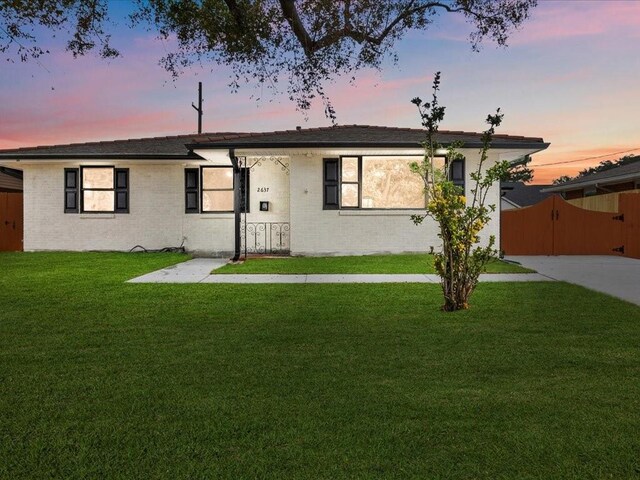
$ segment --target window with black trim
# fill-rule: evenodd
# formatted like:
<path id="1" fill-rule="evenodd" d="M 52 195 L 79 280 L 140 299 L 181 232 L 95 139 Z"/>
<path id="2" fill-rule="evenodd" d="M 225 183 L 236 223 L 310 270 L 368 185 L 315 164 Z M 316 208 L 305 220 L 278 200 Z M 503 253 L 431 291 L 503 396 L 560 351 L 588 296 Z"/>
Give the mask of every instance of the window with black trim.
<path id="1" fill-rule="evenodd" d="M 234 173 L 232 167 L 212 166 L 211 167 L 189 168 L 185 169 L 185 213 L 230 213 L 234 211 Z M 250 173 L 249 169 L 242 168 L 240 172 L 240 211 L 245 213 L 245 195 L 247 212 L 249 207 L 249 185 Z"/>
<path id="2" fill-rule="evenodd" d="M 202 212 L 234 212 L 234 176 L 232 167 L 202 167 L 201 172 L 201 184 Z"/>
<path id="3" fill-rule="evenodd" d="M 65 213 L 129 213 L 129 169 L 110 166 L 84 166 L 79 168 L 64 168 L 64 188 L 65 192 L 64 207 Z"/>
<path id="4" fill-rule="evenodd" d="M 423 161 L 421 156 L 344 156 L 338 159 L 324 159 L 324 209 L 417 209 L 424 208 L 426 204 L 424 188 L 424 183 L 420 177 L 411 171 L 410 163 Z"/>

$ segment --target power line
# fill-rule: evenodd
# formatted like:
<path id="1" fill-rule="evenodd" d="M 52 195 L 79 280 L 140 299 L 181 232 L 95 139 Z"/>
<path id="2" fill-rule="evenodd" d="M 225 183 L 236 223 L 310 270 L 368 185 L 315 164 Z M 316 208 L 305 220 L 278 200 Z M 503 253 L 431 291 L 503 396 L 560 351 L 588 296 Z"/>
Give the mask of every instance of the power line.
<path id="1" fill-rule="evenodd" d="M 538 165 L 532 165 L 531 168 L 537 168 L 556 165 L 579 162 L 596 159 L 627 153 L 636 151 L 640 150 L 640 148 L 635 148 L 629 150 L 614 152 L 607 154 L 596 156 L 588 157 L 580 159 L 570 160 L 550 163 Z"/>

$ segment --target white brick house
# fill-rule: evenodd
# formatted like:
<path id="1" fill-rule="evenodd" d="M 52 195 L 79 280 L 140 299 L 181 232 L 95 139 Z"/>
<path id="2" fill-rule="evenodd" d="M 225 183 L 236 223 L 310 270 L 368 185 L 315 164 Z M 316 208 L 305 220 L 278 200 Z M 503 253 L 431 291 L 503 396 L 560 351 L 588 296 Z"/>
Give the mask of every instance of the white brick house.
<path id="1" fill-rule="evenodd" d="M 421 212 L 425 201 L 420 179 L 409 171 L 408 163 L 421 158 L 424 130 L 365 126 L 344 126 L 263 133 L 220 133 L 66 145 L 0 151 L 0 164 L 24 171 L 24 250 L 29 251 L 58 250 L 129 250 L 137 244 L 149 249 L 183 245 L 190 252 L 212 255 L 229 255 L 248 253 L 288 253 L 298 255 L 366 254 L 380 252 L 421 252 L 439 244 L 434 223 L 426 221 L 419 227 L 412 224 L 410 215 Z M 453 168 L 454 180 L 469 192 L 470 173 L 478 167 L 480 134 L 440 131 L 438 140 L 443 146 L 461 140 L 465 159 Z M 549 145 L 539 138 L 496 135 L 487 164 L 502 160 L 516 160 L 544 149 Z M 485 233 L 499 236 L 499 208 Z M 497 183 L 491 193 L 490 204 L 500 204 L 500 189 Z"/>

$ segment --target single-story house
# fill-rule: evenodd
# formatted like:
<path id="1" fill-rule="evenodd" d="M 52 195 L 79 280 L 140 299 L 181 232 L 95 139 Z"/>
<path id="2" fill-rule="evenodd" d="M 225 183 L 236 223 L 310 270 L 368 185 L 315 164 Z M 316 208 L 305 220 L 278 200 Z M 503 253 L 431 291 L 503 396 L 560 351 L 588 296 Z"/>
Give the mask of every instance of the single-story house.
<path id="1" fill-rule="evenodd" d="M 425 201 L 422 181 L 408 169 L 410 162 L 422 159 L 425 130 L 353 125 L 257 133 L 217 133 L 50 146 L 0 151 L 0 164 L 24 172 L 24 247 L 25 251 L 56 250 L 129 250 L 138 244 L 150 250 L 182 245 L 189 251 L 199 254 L 237 256 L 243 253 L 289 253 L 293 255 L 322 255 L 425 251 L 440 244 L 436 226 L 431 220 L 415 227 L 410 215 L 423 212 Z M 452 178 L 470 197 L 471 173 L 477 169 L 482 134 L 453 131 L 439 131 L 437 141 L 444 146 L 463 141 L 463 159 L 451 165 Z M 542 150 L 549 145 L 540 138 L 496 134 L 487 164 L 502 160 L 512 161 Z M 499 235 L 499 209 L 483 235 Z M 500 186 L 496 183 L 489 195 L 489 204 L 500 204 Z"/>
<path id="2" fill-rule="evenodd" d="M 640 157 L 637 157 L 637 161 L 603 171 L 598 172 L 556 185 L 551 186 L 545 189 L 544 192 L 555 193 L 559 193 L 567 200 L 571 200 L 590 196 L 621 192 L 640 189 Z"/>
<path id="3" fill-rule="evenodd" d="M 551 186 L 549 185 L 528 185 L 522 182 L 501 182 L 501 210 L 508 210 L 526 207 L 537 204 L 552 194 L 541 191 Z"/>

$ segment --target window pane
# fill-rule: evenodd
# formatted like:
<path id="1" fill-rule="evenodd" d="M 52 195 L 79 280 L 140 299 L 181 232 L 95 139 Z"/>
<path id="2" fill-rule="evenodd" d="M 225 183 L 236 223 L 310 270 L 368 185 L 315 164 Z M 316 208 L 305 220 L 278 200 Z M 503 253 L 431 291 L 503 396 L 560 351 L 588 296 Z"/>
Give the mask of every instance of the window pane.
<path id="1" fill-rule="evenodd" d="M 114 191 L 83 191 L 83 198 L 84 202 L 83 211 L 89 212 L 93 211 L 100 212 L 112 212 L 114 209 Z"/>
<path id="2" fill-rule="evenodd" d="M 230 190 L 227 191 L 204 191 L 202 196 L 203 198 L 203 211 L 215 212 L 216 211 L 234 211 L 234 192 Z"/>
<path id="3" fill-rule="evenodd" d="M 420 176 L 410 171 L 409 163 L 421 160 L 409 157 L 399 158 L 381 157 L 363 157 L 362 203 L 362 208 L 423 208 L 425 204 L 424 184 Z"/>
<path id="4" fill-rule="evenodd" d="M 82 168 L 83 176 L 83 188 L 87 189 L 98 188 L 104 188 L 106 189 L 113 188 L 113 174 L 114 170 L 111 168 Z"/>
<path id="5" fill-rule="evenodd" d="M 358 207 L 358 184 L 346 184 L 342 183 L 341 207 Z"/>
<path id="6" fill-rule="evenodd" d="M 342 160 L 342 182 L 358 182 L 358 158 L 350 157 L 343 157 Z"/>
<path id="7" fill-rule="evenodd" d="M 203 168 L 203 189 L 233 189 L 233 168 Z"/>

